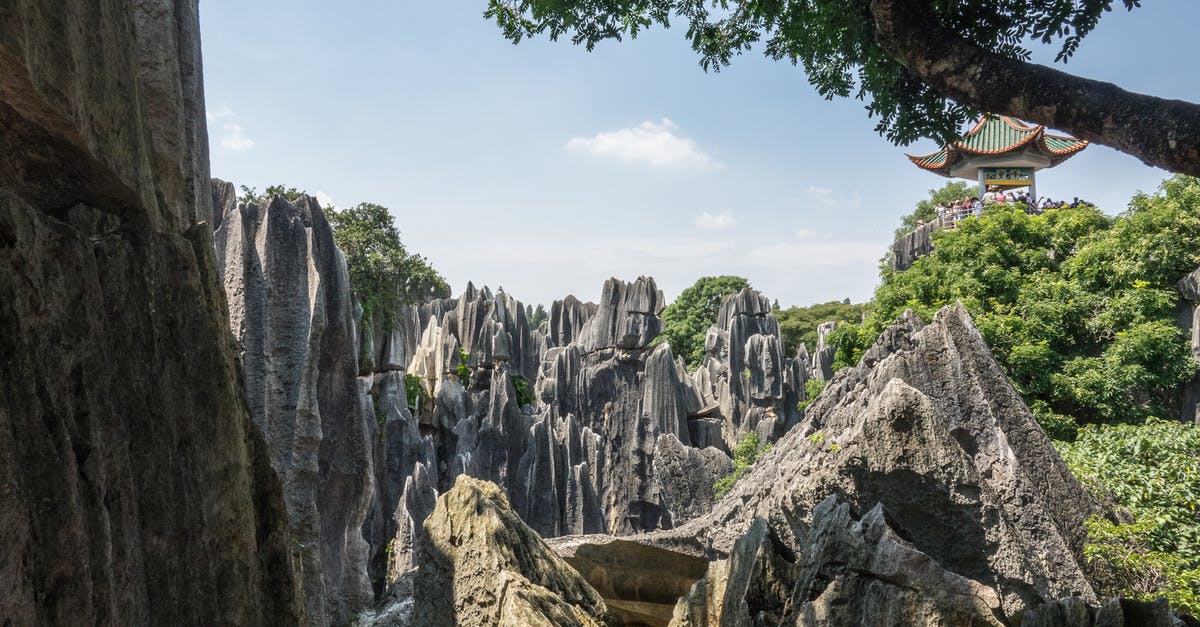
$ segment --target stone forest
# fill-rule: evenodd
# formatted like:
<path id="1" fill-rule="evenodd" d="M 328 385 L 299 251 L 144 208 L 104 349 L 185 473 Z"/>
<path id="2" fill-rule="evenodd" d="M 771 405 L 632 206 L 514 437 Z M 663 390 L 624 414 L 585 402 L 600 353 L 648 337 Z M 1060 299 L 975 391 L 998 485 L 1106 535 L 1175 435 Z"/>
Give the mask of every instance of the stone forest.
<path id="1" fill-rule="evenodd" d="M 196 0 L 66 0 L 44 4 L 0 0 L 0 571 L 0 625 L 592 626 L 983 625 L 1066 627 L 1200 625 L 1200 374 L 1200 184 L 1188 166 L 1115 219 L 1084 203 L 1029 210 L 993 203 L 947 218 L 945 203 L 991 191 L 983 169 L 1009 150 L 1032 170 L 1056 164 L 1088 144 L 1009 117 L 985 118 L 966 138 L 914 163 L 969 180 L 922 204 L 898 232 L 873 303 L 784 310 L 747 284 L 724 288 L 701 326 L 681 332 L 672 305 L 650 276 L 612 278 L 579 297 L 565 293 L 537 317 L 518 294 L 471 283 L 454 297 L 443 286 L 388 301 L 359 280 L 363 269 L 341 229 L 348 215 L 294 189 L 249 195 L 211 175 Z M 1017 252 L 1003 274 L 966 268 L 961 259 L 997 258 L 995 246 Z M 1152 250 L 1153 260 L 1116 265 L 1131 250 Z M 889 2 L 872 1 L 879 29 Z"/>

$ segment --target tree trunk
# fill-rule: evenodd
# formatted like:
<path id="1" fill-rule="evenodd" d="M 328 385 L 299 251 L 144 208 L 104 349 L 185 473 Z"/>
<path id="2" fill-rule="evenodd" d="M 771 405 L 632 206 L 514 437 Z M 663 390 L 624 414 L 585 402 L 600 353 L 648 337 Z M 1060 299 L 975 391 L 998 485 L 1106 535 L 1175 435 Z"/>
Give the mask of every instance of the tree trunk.
<path id="1" fill-rule="evenodd" d="M 871 0 L 870 6 L 875 22 L 875 42 L 932 88 L 953 99 L 986 112 L 1009 115 L 1069 132 L 1077 137 L 1108 146 L 1139 158 L 1142 162 L 1174 172 L 1200 176 L 1200 105 L 1129 92 L 1109 83 L 1079 77 L 1041 65 L 1011 59 L 984 49 L 944 27 L 930 9 L 929 0 Z"/>

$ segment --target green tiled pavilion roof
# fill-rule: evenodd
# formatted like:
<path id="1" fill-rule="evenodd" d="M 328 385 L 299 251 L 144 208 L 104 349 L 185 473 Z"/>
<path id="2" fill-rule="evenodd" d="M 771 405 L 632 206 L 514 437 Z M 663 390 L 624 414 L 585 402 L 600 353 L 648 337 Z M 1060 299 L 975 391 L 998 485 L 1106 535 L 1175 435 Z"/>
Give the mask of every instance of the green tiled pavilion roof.
<path id="1" fill-rule="evenodd" d="M 987 114 L 960 139 L 951 143 L 934 153 L 922 156 L 907 155 L 916 166 L 950 177 L 950 169 L 961 160 L 972 155 L 999 155 L 1028 148 L 1047 156 L 1053 166 L 1089 145 L 1087 141 L 1068 137 L 1047 134 L 1043 125 L 1030 126 L 1013 117 Z"/>

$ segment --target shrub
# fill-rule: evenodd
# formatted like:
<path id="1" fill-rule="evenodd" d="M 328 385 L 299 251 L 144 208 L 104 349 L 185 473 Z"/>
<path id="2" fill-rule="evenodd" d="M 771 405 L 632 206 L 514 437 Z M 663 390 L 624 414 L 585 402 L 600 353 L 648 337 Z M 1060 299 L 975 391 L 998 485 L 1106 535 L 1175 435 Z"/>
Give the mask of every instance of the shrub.
<path id="1" fill-rule="evenodd" d="M 1125 595 L 1147 599 L 1161 594 L 1178 608 L 1200 614 L 1200 427 L 1150 418 L 1142 425 L 1090 425 L 1082 427 L 1074 443 L 1056 442 L 1067 464 L 1084 485 L 1100 493 L 1110 493 L 1135 517 L 1133 524 L 1116 524 L 1100 519 L 1089 522 L 1090 543 L 1084 554 L 1089 558 L 1108 562 L 1123 583 Z"/>
<path id="2" fill-rule="evenodd" d="M 761 457 L 771 450 L 772 444 L 760 445 L 760 438 L 754 433 L 746 433 L 734 447 L 733 456 L 734 468 L 731 474 L 719 479 L 713 484 L 714 496 L 719 499 L 724 496 L 743 475 L 747 473 L 751 465 Z"/>
<path id="3" fill-rule="evenodd" d="M 517 375 L 509 375 L 514 388 L 517 402 L 519 407 L 523 407 L 533 404 L 534 400 L 533 392 L 529 382 L 523 376 Z"/>
<path id="4" fill-rule="evenodd" d="M 418 409 L 418 400 L 428 401 L 430 398 L 421 384 L 420 378 L 415 375 L 409 374 L 405 374 L 405 388 L 407 401 L 409 410 L 415 414 Z"/>

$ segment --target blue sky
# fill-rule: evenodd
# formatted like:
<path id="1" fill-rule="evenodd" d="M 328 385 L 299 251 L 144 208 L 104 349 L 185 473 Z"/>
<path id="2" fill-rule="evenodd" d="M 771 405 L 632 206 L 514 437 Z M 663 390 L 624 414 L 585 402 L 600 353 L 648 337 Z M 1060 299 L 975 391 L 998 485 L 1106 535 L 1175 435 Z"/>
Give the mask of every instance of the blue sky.
<path id="1" fill-rule="evenodd" d="M 267 0 L 251 2 L 203 2 L 201 12 L 213 176 L 259 188 L 276 183 L 294 185 L 345 207 L 367 200 L 390 207 L 407 247 L 428 257 L 458 293 L 470 281 L 504 289 L 524 302 L 547 304 L 570 293 L 594 301 L 606 277 L 654 276 L 669 298 L 701 276 L 736 273 L 785 307 L 839 299 L 868 300 L 878 280 L 877 267 L 900 217 L 946 179 L 918 170 L 903 156 L 934 151 L 930 141 L 899 149 L 875 134 L 861 102 L 850 99 L 824 101 L 808 84 L 800 69 L 751 53 L 718 74 L 702 72 L 680 29 L 651 31 L 630 42 L 601 44 L 594 52 L 542 38 L 513 46 L 482 15 L 486 2 L 471 0 L 427 2 L 373 0 L 343 3 Z M 1200 102 L 1200 74 L 1192 54 L 1200 6 L 1195 0 L 1157 0 L 1140 9 L 1109 14 L 1064 70 L 1154 95 Z M 1166 173 L 1105 147 L 1095 145 L 1039 178 L 1038 194 L 1091 199 L 1111 214 L 1121 211 L 1135 190 L 1153 191 Z"/>

